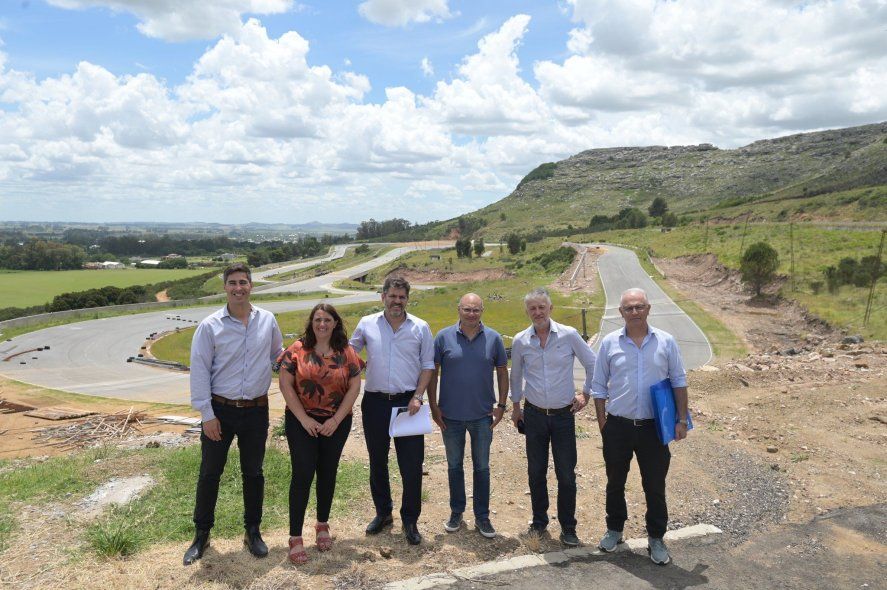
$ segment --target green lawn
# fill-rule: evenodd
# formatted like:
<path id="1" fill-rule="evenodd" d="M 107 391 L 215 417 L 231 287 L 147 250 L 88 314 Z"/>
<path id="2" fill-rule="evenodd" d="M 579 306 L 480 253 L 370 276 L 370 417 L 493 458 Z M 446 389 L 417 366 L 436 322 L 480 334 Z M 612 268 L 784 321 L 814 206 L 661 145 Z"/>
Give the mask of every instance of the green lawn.
<path id="1" fill-rule="evenodd" d="M 48 303 L 57 295 L 68 292 L 74 292 L 107 286 L 124 287 L 181 279 L 205 273 L 208 269 L 134 269 L 129 268 L 116 270 L 27 271 L 0 271 L 0 299 L 2 307 L 26 307 Z"/>

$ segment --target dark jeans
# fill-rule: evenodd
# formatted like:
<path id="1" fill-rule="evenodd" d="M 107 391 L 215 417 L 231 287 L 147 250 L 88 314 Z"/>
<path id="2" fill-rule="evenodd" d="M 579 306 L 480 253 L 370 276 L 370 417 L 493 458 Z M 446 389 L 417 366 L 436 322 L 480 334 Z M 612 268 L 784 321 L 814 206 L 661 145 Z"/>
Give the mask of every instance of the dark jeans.
<path id="1" fill-rule="evenodd" d="M 386 515 L 392 513 L 393 505 L 389 478 L 388 457 L 390 448 L 389 425 L 392 408 L 407 406 L 412 396 L 412 392 L 408 392 L 392 400 L 385 399 L 370 392 L 364 392 L 362 404 L 362 420 L 370 467 L 370 487 L 377 515 Z M 424 459 L 424 435 L 404 437 L 395 437 L 394 444 L 403 487 L 403 492 L 400 513 L 403 524 L 415 524 L 418 520 L 421 510 L 422 466 Z"/>
<path id="2" fill-rule="evenodd" d="M 625 485 L 633 453 L 637 456 L 647 508 L 645 519 L 648 536 L 660 539 L 666 533 L 668 517 L 666 498 L 666 478 L 670 462 L 670 452 L 668 446 L 661 443 L 656 433 L 655 425 L 651 423 L 646 425 L 638 426 L 609 417 L 602 432 L 603 446 L 603 454 L 606 466 L 607 479 L 606 494 L 606 521 L 608 529 L 621 532 L 628 517 L 625 495 Z"/>
<path id="3" fill-rule="evenodd" d="M 290 454 L 292 472 L 289 493 L 289 510 L 290 536 L 301 536 L 312 483 L 315 473 L 317 474 L 316 492 L 317 504 L 317 522 L 328 522 L 335 489 L 338 464 L 352 425 L 352 416 L 348 415 L 339 425 L 336 431 L 329 437 L 320 435 L 316 437 L 309 435 L 291 412 L 285 411 L 285 428 Z M 315 418 L 321 424 L 327 419 Z"/>
<path id="4" fill-rule="evenodd" d="M 473 471 L 473 509 L 476 520 L 489 519 L 490 474 L 489 467 L 490 449 L 493 437 L 493 431 L 490 427 L 492 423 L 492 416 L 487 416 L 480 419 L 471 421 L 462 421 L 443 418 L 447 429 L 442 432 L 448 465 L 448 475 L 451 511 L 461 513 L 465 511 L 466 501 L 463 463 L 466 433 L 470 434 Z"/>
<path id="5" fill-rule="evenodd" d="M 557 503 L 557 517 L 562 529 L 566 531 L 575 532 L 576 524 L 575 512 L 577 491 L 575 469 L 577 462 L 577 453 L 575 427 L 575 415 L 569 412 L 553 415 L 546 415 L 530 407 L 525 407 L 523 415 L 525 428 L 529 483 L 534 526 L 542 528 L 546 527 L 549 521 L 548 515 L 549 499 L 547 484 L 547 476 L 549 453 L 549 444 L 554 460 L 555 472 L 558 484 Z"/>
<path id="6" fill-rule="evenodd" d="M 201 463 L 196 495 L 196 502 L 193 519 L 197 530 L 210 530 L 213 526 L 220 479 L 226 465 L 229 449 L 235 436 L 237 436 L 243 487 L 244 527 L 258 526 L 261 522 L 264 490 L 264 478 L 262 468 L 269 425 L 268 407 L 237 408 L 212 402 L 213 411 L 221 424 L 221 441 L 212 441 L 201 432 Z"/>

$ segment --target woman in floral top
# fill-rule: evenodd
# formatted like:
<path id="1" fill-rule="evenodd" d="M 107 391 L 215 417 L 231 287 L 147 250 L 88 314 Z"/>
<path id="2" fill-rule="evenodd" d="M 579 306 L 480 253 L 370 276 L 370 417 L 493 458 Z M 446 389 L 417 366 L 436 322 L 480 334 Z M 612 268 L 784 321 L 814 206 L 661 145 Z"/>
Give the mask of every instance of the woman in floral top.
<path id="1" fill-rule="evenodd" d="M 291 456 L 292 473 L 289 495 L 290 525 L 289 560 L 297 565 L 308 561 L 302 538 L 302 529 L 313 477 L 317 474 L 317 505 L 316 544 L 319 551 L 331 550 L 332 540 L 327 523 L 334 493 L 338 464 L 352 424 L 352 408 L 360 390 L 360 374 L 364 363 L 350 345 L 340 316 L 332 305 L 321 303 L 313 308 L 307 321 L 303 337 L 295 342 L 282 354 L 280 374 L 280 388 L 286 402 L 285 429 Z"/>

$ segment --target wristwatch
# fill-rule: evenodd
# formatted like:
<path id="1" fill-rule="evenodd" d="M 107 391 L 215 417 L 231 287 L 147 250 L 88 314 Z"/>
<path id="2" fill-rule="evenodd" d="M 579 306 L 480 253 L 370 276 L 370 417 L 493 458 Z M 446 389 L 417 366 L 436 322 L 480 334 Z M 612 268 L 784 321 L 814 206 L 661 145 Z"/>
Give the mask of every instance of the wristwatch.
<path id="1" fill-rule="evenodd" d="M 415 395 L 414 394 L 413 399 L 418 400 L 420 404 L 424 403 L 424 400 L 422 395 Z"/>
<path id="2" fill-rule="evenodd" d="M 507 405 L 503 403 L 497 403 L 496 405 L 498 409 L 503 409 L 503 410 L 507 408 Z"/>
<path id="3" fill-rule="evenodd" d="M 689 425 L 688 424 L 688 421 L 685 419 L 681 419 L 676 422 L 682 424 L 685 426 Z"/>

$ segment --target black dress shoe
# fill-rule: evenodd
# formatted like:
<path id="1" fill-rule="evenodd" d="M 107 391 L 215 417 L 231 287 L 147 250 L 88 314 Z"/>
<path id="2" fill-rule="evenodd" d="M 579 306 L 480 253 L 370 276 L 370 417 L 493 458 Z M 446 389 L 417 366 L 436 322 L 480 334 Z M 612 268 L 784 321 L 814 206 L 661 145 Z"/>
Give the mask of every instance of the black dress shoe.
<path id="1" fill-rule="evenodd" d="M 384 528 L 393 525 L 393 518 L 390 513 L 386 515 L 378 515 L 370 522 L 366 528 L 366 534 L 374 535 L 380 533 Z"/>
<path id="2" fill-rule="evenodd" d="M 253 556 L 261 558 L 268 556 L 268 548 L 262 538 L 258 526 L 253 526 L 248 528 L 247 529 L 244 538 L 244 543 L 247 547 L 249 551 Z"/>
<path id="3" fill-rule="evenodd" d="M 210 530 L 197 530 L 192 544 L 187 550 L 183 559 L 183 565 L 187 566 L 192 564 L 203 556 L 205 550 L 210 544 Z"/>
<path id="4" fill-rule="evenodd" d="M 418 545 L 421 543 L 422 537 L 418 530 L 416 523 L 404 524 L 403 526 L 404 533 L 407 540 L 410 545 Z"/>

